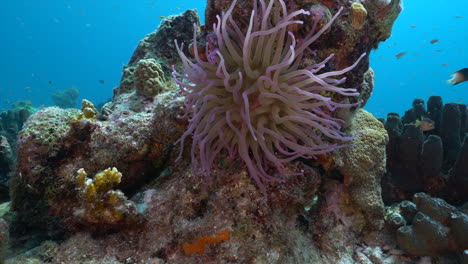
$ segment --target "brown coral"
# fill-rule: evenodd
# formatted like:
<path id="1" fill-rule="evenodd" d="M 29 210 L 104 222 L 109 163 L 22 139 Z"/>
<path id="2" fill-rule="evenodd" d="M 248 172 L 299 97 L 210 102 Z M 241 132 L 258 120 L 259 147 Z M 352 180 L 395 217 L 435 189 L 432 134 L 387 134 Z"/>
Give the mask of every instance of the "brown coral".
<path id="1" fill-rule="evenodd" d="M 161 92 L 164 86 L 165 81 L 164 73 L 160 64 L 154 59 L 141 59 L 137 64 L 134 75 L 135 79 L 134 81 L 136 89 L 136 93 L 143 96 L 148 97 L 153 97 Z"/>

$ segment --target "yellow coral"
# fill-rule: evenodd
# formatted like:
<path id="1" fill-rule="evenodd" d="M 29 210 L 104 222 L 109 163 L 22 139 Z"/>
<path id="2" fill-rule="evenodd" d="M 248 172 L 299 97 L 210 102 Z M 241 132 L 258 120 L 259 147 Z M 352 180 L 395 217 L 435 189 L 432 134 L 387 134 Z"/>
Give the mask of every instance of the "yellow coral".
<path id="1" fill-rule="evenodd" d="M 364 6 L 361 3 L 355 2 L 351 5 L 351 17 L 352 21 L 351 23 L 353 27 L 357 29 L 361 29 L 364 24 L 366 20 L 367 15 L 367 11 Z"/>
<path id="2" fill-rule="evenodd" d="M 92 120 L 96 118 L 98 112 L 96 108 L 93 103 L 88 100 L 84 99 L 83 98 L 82 105 L 82 113 L 75 118 L 78 120 L 86 119 L 90 119 Z"/>
<path id="3" fill-rule="evenodd" d="M 94 185 L 95 183 L 97 189 L 104 191 L 111 189 L 113 184 L 119 184 L 121 181 L 122 174 L 114 167 L 113 168 L 109 168 L 95 175 L 94 180 Z"/>
<path id="4" fill-rule="evenodd" d="M 76 183 L 78 187 L 83 187 L 85 184 L 87 178 L 87 174 L 83 168 L 81 168 L 77 171 L 78 175 L 76 178 Z"/>
<path id="5" fill-rule="evenodd" d="M 113 186 L 121 182 L 122 174 L 115 167 L 104 170 L 96 174 L 93 179 L 87 178 L 87 174 L 83 168 L 78 170 L 75 180 L 82 200 L 80 203 L 80 207 L 75 210 L 75 215 L 89 223 L 96 223 L 117 224 L 121 221 L 139 221 L 139 216 L 134 203 L 128 200 L 122 191 L 112 189 Z"/>
<path id="6" fill-rule="evenodd" d="M 91 182 L 92 183 L 87 184 L 85 190 L 85 196 L 88 201 L 92 201 L 96 200 L 97 192 L 95 185 L 95 184 Z"/>
<path id="7" fill-rule="evenodd" d="M 102 193 L 111 190 L 114 184 L 120 184 L 122 175 L 114 166 L 113 168 L 109 168 L 102 171 L 96 174 L 93 180 L 87 179 L 87 174 L 83 168 L 82 168 L 77 171 L 78 175 L 76 178 L 76 184 L 79 188 L 83 188 L 85 195 L 88 200 L 94 200 L 98 192 Z"/>

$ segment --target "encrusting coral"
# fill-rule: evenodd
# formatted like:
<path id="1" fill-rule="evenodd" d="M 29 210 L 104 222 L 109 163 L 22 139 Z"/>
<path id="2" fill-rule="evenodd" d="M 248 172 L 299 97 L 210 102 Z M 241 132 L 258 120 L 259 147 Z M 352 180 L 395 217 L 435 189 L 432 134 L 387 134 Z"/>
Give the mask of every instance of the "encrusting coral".
<path id="1" fill-rule="evenodd" d="M 214 26 L 214 33 L 207 36 L 206 61 L 199 55 L 198 48 L 193 49 L 196 61 L 192 62 L 182 51 L 183 45 L 177 47 L 183 62 L 184 74 L 174 71 L 173 75 L 185 96 L 186 116 L 190 116 L 188 128 L 179 141 L 182 149 L 187 137 L 192 136 L 193 140 L 191 151 L 193 170 L 198 173 L 203 173 L 210 179 L 211 169 L 215 158 L 222 153 L 232 158 L 239 157 L 243 160 L 251 177 L 262 192 L 266 193 L 266 182 L 284 181 L 284 164 L 298 158 L 310 159 L 317 155 L 330 152 L 353 138 L 340 131 L 344 121 L 333 116 L 333 112 L 339 108 L 347 108 L 357 105 L 349 103 L 345 98 L 359 95 L 356 89 L 337 87 L 345 82 L 345 78 L 338 79 L 332 78 L 353 70 L 365 53 L 352 65 L 342 70 L 319 73 L 332 58 L 333 54 L 321 62 L 302 68 L 301 62 L 310 45 L 326 31 L 340 14 L 342 8 L 322 27 L 318 29 L 317 23 L 324 17 L 324 13 L 314 12 L 312 18 L 315 23 L 311 31 L 304 39 L 298 40 L 292 32 L 294 28 L 303 23 L 297 16 L 312 14 L 302 9 L 289 13 L 283 0 L 261 1 L 254 5 L 247 32 L 243 33 L 231 14 L 237 1 L 234 1 L 228 11 L 217 17 L 218 22 Z M 198 45 L 195 35 L 194 46 Z"/>

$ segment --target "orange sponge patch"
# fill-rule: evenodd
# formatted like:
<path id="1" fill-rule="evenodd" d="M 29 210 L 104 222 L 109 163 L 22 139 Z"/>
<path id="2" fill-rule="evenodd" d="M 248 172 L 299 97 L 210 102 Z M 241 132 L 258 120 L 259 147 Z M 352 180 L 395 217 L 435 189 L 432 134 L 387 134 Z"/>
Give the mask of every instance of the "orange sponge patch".
<path id="1" fill-rule="evenodd" d="M 185 255 L 192 255 L 196 253 L 203 254 L 205 253 L 206 247 L 206 246 L 211 244 L 218 243 L 228 240 L 229 240 L 229 231 L 227 230 L 220 230 L 215 236 L 211 237 L 209 236 L 201 237 L 197 239 L 192 243 L 185 243 L 182 245 Z"/>

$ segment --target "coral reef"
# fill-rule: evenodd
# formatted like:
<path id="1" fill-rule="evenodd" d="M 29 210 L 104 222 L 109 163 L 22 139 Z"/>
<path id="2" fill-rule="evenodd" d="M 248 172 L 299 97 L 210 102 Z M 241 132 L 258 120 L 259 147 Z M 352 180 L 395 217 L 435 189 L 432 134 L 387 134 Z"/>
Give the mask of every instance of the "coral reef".
<path id="1" fill-rule="evenodd" d="M 209 27 L 200 27 L 196 12 L 190 11 L 164 20 L 159 29 L 141 41 L 123 73 L 122 80 L 111 101 L 105 104 L 99 114 L 88 100 L 82 104 L 81 110 L 49 107 L 36 112 L 28 120 L 19 136 L 17 164 L 12 178 L 10 234 L 12 253 L 11 263 L 173 263 L 351 263 L 359 242 L 383 248 L 379 219 L 381 204 L 378 185 L 386 140 L 381 124 L 364 111 L 343 107 L 366 101 L 372 89 L 373 76 L 365 58 L 362 64 L 353 65 L 360 55 L 374 47 L 385 36 L 369 34 L 362 45 L 356 45 L 356 38 L 363 35 L 350 25 L 350 5 L 341 2 L 321 1 L 322 5 L 302 11 L 289 0 L 286 8 L 293 16 L 311 11 L 317 19 L 307 19 L 303 25 L 292 22 L 281 42 L 305 48 L 306 57 L 297 60 L 297 70 L 313 65 L 308 71 L 314 71 L 320 85 L 313 84 L 321 93 L 307 99 L 317 104 L 314 113 L 324 121 L 325 128 L 318 126 L 312 135 L 318 135 L 320 128 L 338 138 L 329 144 L 330 149 L 341 147 L 339 156 L 343 164 L 338 161 L 338 154 L 316 155 L 317 162 L 308 157 L 300 158 L 304 151 L 296 147 L 296 154 L 281 144 L 274 149 L 284 151 L 290 160 L 281 161 L 282 168 L 281 183 L 268 181 L 268 200 L 259 190 L 246 168 L 227 155 L 216 156 L 216 169 L 210 170 L 213 182 L 207 183 L 205 176 L 193 171 L 185 151 L 177 162 L 178 140 L 190 125 L 190 121 L 179 117 L 185 114 L 183 93 L 168 76 L 172 67 L 180 73 L 186 63 L 195 66 L 197 59 L 214 59 L 207 51 L 221 47 Z M 141 60 L 162 66 L 151 70 L 162 85 L 161 90 L 153 90 L 146 96 L 137 91 L 137 84 L 149 75 L 135 73 Z M 379 12 L 382 21 L 392 22 L 398 13 L 399 1 L 394 1 L 378 10 L 372 7 L 375 3 L 366 4 L 368 22 Z M 249 31 L 241 16 L 233 16 L 228 22 L 235 32 L 223 32 L 240 36 Z M 316 33 L 313 24 L 322 35 L 309 49 L 298 39 L 307 39 L 307 32 Z M 183 61 L 178 59 L 174 39 L 188 44 L 180 52 L 188 55 Z M 292 58 L 293 49 L 277 43 L 276 50 L 287 58 Z M 375 167 L 368 170 L 369 175 L 360 175 L 359 164 L 374 163 Z M 337 81 L 325 75 L 348 71 L 350 65 L 356 67 Z M 240 8 L 234 8 L 233 15 L 241 10 L 252 13 L 247 1 L 239 1 Z M 323 138 L 318 136 L 307 140 L 321 142 L 332 137 L 322 132 Z M 270 69 L 272 75 L 282 67 L 281 60 L 269 61 L 264 63 L 276 62 L 278 69 Z M 350 91 L 335 87 L 345 79 Z M 280 36 L 287 29 L 278 25 L 273 31 Z M 361 30 L 372 30 L 374 24 L 365 22 Z M 331 14 L 336 14 L 342 4 L 344 12 L 333 20 Z M 282 109 L 299 110 L 284 102 Z M 350 135 L 345 145 L 340 145 L 346 132 Z M 190 45 L 195 32 L 201 38 Z M 297 95 L 288 98 L 301 105 Z M 332 52 L 337 56 L 322 63 Z M 356 151 L 366 151 L 368 155 L 356 155 Z M 258 107 L 253 99 L 248 105 Z M 267 20 L 268 27 L 277 24 Z M 354 89 L 364 92 L 359 97 Z M 271 75 L 271 79 L 279 80 L 279 76 Z M 345 163 L 356 165 L 347 169 Z M 227 89 L 235 84 L 227 82 Z M 204 118 L 212 119 L 209 112 Z M 302 14 L 297 19 L 308 18 Z M 225 134 L 232 139 L 234 134 Z M 226 70 L 233 70 L 226 64 Z M 259 133 L 257 140 L 263 139 Z M 260 130 L 261 126 L 251 127 Z"/>
<path id="2" fill-rule="evenodd" d="M 160 69 L 156 71 L 160 78 L 171 79 L 172 65 L 180 64 L 180 60 L 173 40 L 176 39 L 182 42 L 190 42 L 193 37 L 193 24 L 200 25 L 200 20 L 196 10 L 188 10 L 177 16 L 170 16 L 163 20 L 158 29 L 141 40 L 128 63 L 124 68 L 120 84 L 114 91 L 114 95 L 129 93 L 136 90 L 135 73 L 138 64 L 140 60 L 154 59 L 156 63 L 152 66 L 153 72 L 160 64 Z M 143 78 L 138 81 L 142 84 L 148 80 Z M 151 91 L 150 94 L 155 93 L 151 87 L 147 92 Z M 162 70 L 164 77 L 160 74 L 159 70 Z M 150 74 L 151 78 L 155 78 L 154 74 Z M 153 81 L 161 81 L 158 78 Z M 140 92 L 142 92 L 142 88 L 140 85 Z"/>
<path id="3" fill-rule="evenodd" d="M 0 136 L 0 202 L 8 201 L 9 195 L 9 181 L 10 173 L 13 167 L 14 161 L 14 155 L 10 145 L 8 141 L 4 136 Z"/>
<path id="4" fill-rule="evenodd" d="M 0 135 L 5 136 L 13 147 L 14 151 L 16 144 L 16 138 L 19 132 L 30 115 L 34 113 L 37 109 L 33 108 L 30 101 L 20 101 L 12 104 L 12 109 L 0 112 Z"/>
<path id="5" fill-rule="evenodd" d="M 53 93 L 52 98 L 56 106 L 60 107 L 61 108 L 73 108 L 77 106 L 79 94 L 79 90 L 74 87 L 69 88 L 64 90 L 60 90 Z"/>
<path id="6" fill-rule="evenodd" d="M 412 256 L 425 256 L 438 257 L 451 252 L 455 252 L 461 256 L 468 246 L 468 240 L 465 235 L 468 231 L 468 215 L 454 207 L 448 204 L 443 200 L 439 198 L 434 198 L 424 193 L 418 193 L 413 196 L 413 202 L 408 201 L 404 201 L 394 206 L 392 210 L 387 217 L 387 221 L 389 222 L 392 229 L 396 231 L 396 239 L 399 247 Z M 399 225 L 395 225 L 395 219 L 402 218 L 403 222 Z"/>
<path id="7" fill-rule="evenodd" d="M 397 113 L 389 113 L 384 125 L 389 135 L 389 142 L 387 148 L 387 172 L 383 179 L 384 199 L 387 203 L 408 199 L 416 192 L 424 191 L 436 196 L 443 198 L 452 203 L 460 204 L 468 200 L 468 155 L 467 124 L 468 120 L 466 106 L 462 104 L 451 103 L 443 104 L 440 96 L 431 96 L 428 101 L 426 110 L 423 99 L 415 99 L 412 108 L 405 112 L 401 119 Z M 427 117 L 434 122 L 434 129 L 426 130 L 417 125 Z"/>
<path id="8" fill-rule="evenodd" d="M 75 211 L 72 205 L 79 201 L 79 193 L 75 191 L 75 173 L 79 168 L 83 168 L 90 173 L 96 173 L 103 168 L 117 166 L 121 172 L 125 175 L 118 187 L 125 193 L 131 193 L 149 179 L 156 177 L 168 154 L 168 147 L 181 135 L 180 126 L 176 122 L 176 106 L 152 106 L 160 109 L 159 114 L 149 113 L 139 113 L 133 114 L 129 111 L 122 111 L 118 109 L 109 116 L 107 121 L 101 121 L 86 113 L 96 113 L 85 109 L 93 109 L 92 104 L 85 102 L 82 111 L 71 109 L 66 110 L 54 107 L 46 108 L 35 113 L 25 127 L 19 137 L 18 154 L 18 164 L 16 170 L 16 176 L 12 181 L 12 209 L 18 213 L 16 220 L 20 226 L 24 223 L 23 230 L 27 225 L 31 228 L 42 228 L 56 224 L 69 229 L 79 230 L 74 223 Z M 99 231 L 94 225 L 81 226 L 82 230 Z M 33 223 L 27 223 L 29 218 L 33 217 L 37 220 Z M 64 227 L 58 220 L 71 224 Z M 157 134 L 163 131 L 169 134 Z M 152 141 L 155 136 L 159 141 Z M 174 97 L 170 93 L 167 97 Z M 164 112 L 173 113 L 163 115 Z"/>
<path id="9" fill-rule="evenodd" d="M 12 105 L 12 109 L 0 112 L 0 202 L 3 202 L 9 199 L 9 183 L 10 175 L 14 166 L 14 161 L 16 158 L 16 152 L 17 136 L 19 132 L 23 127 L 30 115 L 36 111 L 32 106 L 31 101 L 19 101 Z"/>
<path id="10" fill-rule="evenodd" d="M 191 156 L 194 171 L 204 173 L 210 182 L 213 163 L 222 153 L 232 159 L 239 158 L 244 162 L 252 179 L 266 196 L 266 185 L 270 182 L 282 182 L 284 164 L 298 158 L 309 159 L 332 151 L 351 138 L 341 131 L 344 121 L 333 116 L 336 111 L 358 105 L 348 103 L 348 97 L 358 96 L 355 88 L 340 88 L 346 79 L 335 78 L 354 69 L 366 54 L 362 54 L 352 65 L 343 69 L 318 73 L 334 55 L 332 54 L 323 61 L 303 67 L 299 65 L 304 57 L 304 53 L 333 23 L 340 14 L 341 8 L 321 29 L 317 29 L 318 23 L 323 15 L 313 13 L 309 19 L 315 21 L 309 34 L 298 43 L 295 36 L 287 29 L 304 23 L 296 17 L 300 15 L 310 15 L 310 11 L 298 10 L 289 14 L 282 0 L 266 2 L 259 0 L 260 6 L 253 9 L 247 32 L 235 31 L 240 27 L 231 16 L 237 1 L 233 1 L 231 7 L 215 22 L 213 38 L 218 40 L 212 48 L 208 39 L 206 49 L 207 61 L 202 60 L 195 47 L 196 63 L 192 63 L 177 46 L 184 65 L 184 73 L 174 72 L 175 81 L 179 84 L 185 97 L 185 115 L 190 116 L 188 129 L 179 140 L 182 150 L 187 136 L 192 136 Z M 194 37 L 194 44 L 197 48 L 197 41 Z"/>
<path id="11" fill-rule="evenodd" d="M 295 10 L 303 9 L 322 16 L 317 25 L 320 30 L 330 19 L 332 14 L 336 14 L 340 7 L 344 8 L 341 14 L 342 19 L 338 19 L 321 37 L 314 42 L 315 47 L 311 47 L 312 52 L 305 56 L 310 58 L 303 61 L 308 66 L 323 61 L 331 54 L 335 55 L 333 59 L 325 69 L 342 69 L 350 65 L 363 53 L 369 53 L 373 48 L 377 48 L 379 42 L 386 40 L 390 36 L 393 23 L 402 9 L 401 1 L 397 0 L 387 1 L 359 1 L 367 11 L 365 22 L 360 30 L 352 27 L 352 5 L 358 1 L 340 0 L 336 1 L 322 0 L 298 0 L 296 1 L 285 1 L 289 8 Z M 364 74 L 368 69 L 368 58 L 364 58 L 362 62 L 351 72 L 344 75 L 347 79 L 347 86 L 356 88 L 361 95 L 354 98 L 349 98 L 351 103 L 358 102 L 367 102 L 370 92 L 361 92 L 362 88 L 368 89 L 368 86 L 362 87 Z M 232 0 L 209 0 L 205 11 L 206 31 L 214 31 L 211 25 L 218 23 L 216 16 L 230 7 Z M 251 10 L 255 1 L 247 0 L 239 0 L 237 6 L 232 11 L 232 15 L 238 22 L 240 30 L 247 30 Z M 305 38 L 315 23 L 315 19 L 305 19 L 304 24 L 292 31 L 297 39 Z"/>

